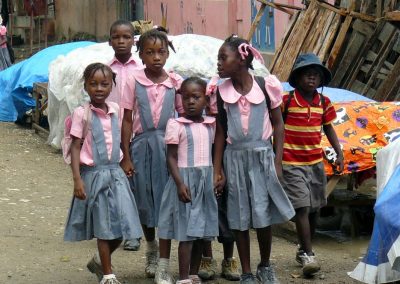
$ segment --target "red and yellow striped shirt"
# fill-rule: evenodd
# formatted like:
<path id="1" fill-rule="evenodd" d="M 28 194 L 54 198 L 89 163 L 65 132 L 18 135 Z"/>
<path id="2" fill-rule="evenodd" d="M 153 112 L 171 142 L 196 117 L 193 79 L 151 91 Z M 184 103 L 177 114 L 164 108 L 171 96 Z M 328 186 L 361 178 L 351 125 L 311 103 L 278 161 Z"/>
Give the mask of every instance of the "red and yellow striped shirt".
<path id="1" fill-rule="evenodd" d="M 332 123 L 336 116 L 335 110 L 328 97 L 324 96 L 325 101 L 323 107 L 319 94 L 316 92 L 311 103 L 305 100 L 300 93 L 296 90 L 293 94 L 289 105 L 285 123 L 285 133 L 283 151 L 283 164 L 298 165 L 310 165 L 315 164 L 323 160 L 323 154 L 321 144 L 321 129 L 322 125 L 326 125 Z M 282 113 L 289 98 L 289 93 L 283 94 Z"/>

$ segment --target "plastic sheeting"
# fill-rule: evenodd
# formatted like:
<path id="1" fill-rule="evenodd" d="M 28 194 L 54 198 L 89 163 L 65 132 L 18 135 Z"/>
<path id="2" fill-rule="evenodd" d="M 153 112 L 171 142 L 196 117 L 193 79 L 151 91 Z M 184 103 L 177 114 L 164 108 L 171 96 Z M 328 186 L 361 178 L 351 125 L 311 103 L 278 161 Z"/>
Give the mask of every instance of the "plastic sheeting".
<path id="1" fill-rule="evenodd" d="M 0 121 L 13 121 L 17 120 L 17 117 L 21 117 L 25 112 L 35 106 L 35 102 L 30 93 L 32 93 L 33 83 L 38 82 L 48 82 L 48 66 L 50 62 L 60 55 L 65 54 L 79 47 L 86 46 L 93 44 L 92 42 L 75 42 L 72 43 L 57 45 L 47 48 L 37 53 L 28 59 L 18 63 L 0 72 Z"/>
<path id="2" fill-rule="evenodd" d="M 351 277 L 362 282 L 373 284 L 394 282 L 400 280 L 400 220 L 397 215 L 400 209 L 400 139 L 396 139 L 394 142 L 380 151 L 377 156 L 377 179 L 381 181 L 378 191 L 378 197 L 374 208 L 375 214 L 374 227 L 369 246 L 366 254 L 363 259 L 349 275 Z"/>
<path id="3" fill-rule="evenodd" d="M 91 46 L 75 50 L 64 56 L 60 57 L 56 60 L 52 62 L 49 68 L 50 72 L 49 83 L 48 118 L 50 129 L 48 141 L 54 148 L 60 148 L 60 143 L 63 135 L 64 121 L 65 117 L 77 107 L 89 99 L 83 88 L 83 83 L 81 79 L 83 71 L 88 64 L 95 62 L 108 63 L 113 57 L 114 53 L 111 47 L 106 43 L 100 43 Z M 217 58 L 218 50 L 224 41 L 208 36 L 189 34 L 182 34 L 184 35 L 168 36 L 175 48 L 176 52 L 170 51 L 170 55 L 164 68 L 167 70 L 172 70 L 184 77 L 195 76 L 199 76 L 208 79 L 215 75 L 217 71 Z M 254 60 L 254 74 L 261 76 L 265 76 L 269 73 L 265 66 L 256 60 Z M 140 60 L 136 51 L 136 47 L 132 47 L 133 56 L 138 60 Z"/>

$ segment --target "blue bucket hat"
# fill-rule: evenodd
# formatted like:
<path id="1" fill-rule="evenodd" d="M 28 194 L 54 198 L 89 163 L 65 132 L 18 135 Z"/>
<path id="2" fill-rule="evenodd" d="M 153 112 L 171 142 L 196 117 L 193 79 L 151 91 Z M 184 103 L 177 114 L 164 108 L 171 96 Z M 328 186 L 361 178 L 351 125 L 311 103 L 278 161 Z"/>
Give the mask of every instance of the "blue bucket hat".
<path id="1" fill-rule="evenodd" d="M 318 57 L 313 53 L 306 53 L 304 54 L 300 54 L 297 58 L 294 65 L 292 70 L 289 76 L 288 82 L 292 87 L 296 88 L 296 79 L 299 75 L 300 71 L 306 67 L 313 66 L 319 67 L 323 73 L 323 77 L 321 81 L 321 83 L 319 87 L 328 85 L 330 82 L 332 78 L 331 72 L 323 65 Z"/>

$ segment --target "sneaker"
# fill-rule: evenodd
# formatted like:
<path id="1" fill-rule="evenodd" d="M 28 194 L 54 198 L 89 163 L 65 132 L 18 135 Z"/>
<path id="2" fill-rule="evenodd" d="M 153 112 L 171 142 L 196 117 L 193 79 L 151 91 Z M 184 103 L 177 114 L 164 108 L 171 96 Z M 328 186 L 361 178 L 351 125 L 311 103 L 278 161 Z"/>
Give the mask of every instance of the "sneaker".
<path id="1" fill-rule="evenodd" d="M 87 269 L 92 273 L 96 275 L 98 279 L 98 281 L 102 281 L 103 277 L 103 273 L 101 264 L 100 264 L 96 262 L 94 256 L 87 264 Z"/>
<path id="2" fill-rule="evenodd" d="M 245 273 L 247 274 L 242 274 L 240 278 L 240 284 L 257 284 L 257 280 L 255 276 L 251 273 Z"/>
<path id="3" fill-rule="evenodd" d="M 138 251 L 140 247 L 140 237 L 139 239 L 125 240 L 123 247 L 124 250 L 133 251 Z"/>
<path id="4" fill-rule="evenodd" d="M 234 258 L 224 259 L 221 264 L 221 276 L 226 279 L 230 281 L 236 281 L 240 280 L 240 272 L 239 272 L 237 260 Z"/>
<path id="5" fill-rule="evenodd" d="M 158 252 L 156 251 L 148 251 L 150 252 L 146 252 L 146 264 L 145 271 L 147 278 L 154 278 L 157 267 L 158 259 Z"/>
<path id="6" fill-rule="evenodd" d="M 275 270 L 274 269 L 272 265 L 266 266 L 262 266 L 258 265 L 256 275 L 257 279 L 263 284 L 279 284 L 279 282 L 276 276 Z"/>
<path id="7" fill-rule="evenodd" d="M 217 269 L 217 263 L 215 259 L 208 257 L 202 257 L 198 274 L 199 277 L 204 280 L 209 280 L 214 279 Z"/>
<path id="8" fill-rule="evenodd" d="M 301 255 L 298 256 L 302 259 L 301 260 L 303 268 L 302 271 L 305 276 L 311 276 L 316 273 L 320 270 L 320 266 L 316 260 L 316 259 L 315 255 L 307 255 L 307 253 L 304 253 Z"/>
<path id="9" fill-rule="evenodd" d="M 175 283 L 178 284 L 193 284 L 192 280 L 190 279 L 185 279 L 183 280 L 179 280 Z"/>
<path id="10" fill-rule="evenodd" d="M 114 274 L 110 274 L 112 275 L 107 275 L 107 278 L 104 276 L 100 282 L 100 284 L 120 284 L 122 283 L 118 281 Z"/>
<path id="11" fill-rule="evenodd" d="M 157 284 L 174 284 L 174 280 L 172 276 L 170 275 L 168 271 L 164 270 L 157 269 L 155 273 L 154 282 Z"/>
<path id="12" fill-rule="evenodd" d="M 302 265 L 302 261 L 300 255 L 302 255 L 306 252 L 304 250 L 298 249 L 296 253 L 296 257 L 295 258 L 296 262 L 297 262 L 301 265 Z"/>
<path id="13" fill-rule="evenodd" d="M 202 284 L 202 282 L 199 276 L 197 275 L 189 275 L 189 279 L 191 280 L 193 284 Z"/>

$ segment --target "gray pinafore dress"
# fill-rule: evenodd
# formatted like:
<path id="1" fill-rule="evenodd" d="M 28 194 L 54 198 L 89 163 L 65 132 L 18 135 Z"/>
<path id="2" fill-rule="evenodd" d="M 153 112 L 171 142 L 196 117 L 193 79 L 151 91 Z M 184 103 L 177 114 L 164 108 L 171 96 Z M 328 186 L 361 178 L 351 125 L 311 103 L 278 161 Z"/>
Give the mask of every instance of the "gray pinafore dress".
<path id="1" fill-rule="evenodd" d="M 135 93 L 137 98 L 141 124 L 143 132 L 135 136 L 131 144 L 130 149 L 131 155 L 136 172 L 132 177 L 133 185 L 133 190 L 137 205 L 141 224 L 151 228 L 158 225 L 159 210 L 163 191 L 168 179 L 168 172 L 166 160 L 165 131 L 168 119 L 174 117 L 175 105 L 175 88 L 167 88 L 164 99 L 160 119 L 157 127 L 153 124 L 153 119 L 146 89 L 143 85 L 136 81 Z"/>
<path id="2" fill-rule="evenodd" d="M 178 241 L 192 241 L 198 239 L 205 239 L 210 240 L 218 236 L 218 211 L 217 202 L 213 188 L 213 172 L 211 147 L 210 145 L 209 160 L 210 166 L 202 166 L 196 167 L 194 164 L 195 157 L 193 136 L 191 127 L 186 123 L 185 129 L 187 140 L 187 163 L 188 167 L 180 167 L 179 170 L 181 178 L 190 191 L 191 197 L 191 202 L 185 204 L 179 200 L 176 184 L 172 176 L 170 176 L 166 186 L 162 197 L 158 227 L 158 236 L 162 239 L 174 239 Z M 207 129 L 201 129 L 200 137 L 208 137 L 211 146 L 213 142 L 214 131 L 211 124 L 203 124 Z"/>
<path id="3" fill-rule="evenodd" d="M 244 231 L 250 228 L 263 228 L 277 223 L 281 223 L 287 221 L 294 216 L 295 212 L 277 177 L 274 164 L 274 155 L 271 143 L 262 139 L 263 132 L 264 116 L 266 108 L 266 103 L 264 99 L 260 104 L 255 104 L 251 103 L 248 134 L 243 133 L 240 113 L 238 103 L 224 103 L 227 112 L 228 130 L 228 134 L 232 144 L 228 143 L 224 155 L 224 167 L 227 180 L 227 216 L 230 229 Z"/>
<path id="4" fill-rule="evenodd" d="M 88 240 L 95 238 L 106 240 L 123 239 L 133 239 L 141 237 L 143 235 L 134 198 L 127 177 L 119 165 L 120 157 L 120 131 L 118 125 L 118 117 L 115 113 L 111 115 L 112 135 L 113 142 L 111 159 L 109 161 L 108 157 L 103 128 L 101 123 L 95 112 L 93 112 L 91 125 L 93 142 L 92 147 L 94 166 L 81 166 L 81 177 L 84 183 L 85 191 L 87 196 L 85 200 L 80 200 L 74 197 L 70 209 L 66 224 L 64 236 L 64 241 L 75 241 Z"/>

